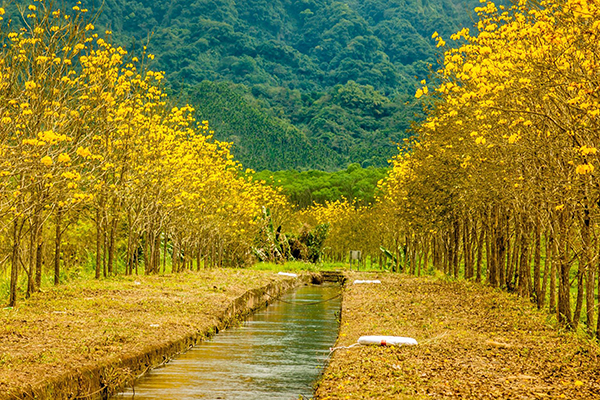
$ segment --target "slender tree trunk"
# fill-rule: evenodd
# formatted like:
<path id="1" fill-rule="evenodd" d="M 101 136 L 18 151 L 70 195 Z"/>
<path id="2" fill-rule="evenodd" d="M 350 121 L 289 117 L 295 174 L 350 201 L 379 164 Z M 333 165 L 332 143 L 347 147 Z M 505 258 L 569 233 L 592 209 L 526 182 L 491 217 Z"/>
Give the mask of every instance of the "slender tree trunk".
<path id="1" fill-rule="evenodd" d="M 117 217 L 113 216 L 110 226 L 109 234 L 108 255 L 108 275 L 112 275 L 116 274 L 116 270 L 114 265 L 115 261 L 115 253 L 116 249 L 115 246 L 115 242 L 117 223 Z"/>
<path id="2" fill-rule="evenodd" d="M 104 226 L 103 229 L 103 259 L 102 257 L 103 275 L 105 279 L 108 275 L 107 267 L 108 251 L 108 238 L 106 226 Z"/>
<path id="3" fill-rule="evenodd" d="M 143 248 L 144 266 L 144 274 L 148 275 L 149 274 L 150 266 L 149 245 L 150 239 L 149 235 L 149 231 L 147 230 L 144 234 L 144 238 L 143 242 L 144 242 Z"/>
<path id="4" fill-rule="evenodd" d="M 519 276 L 517 289 L 519 296 L 527 298 L 530 297 L 531 291 L 531 283 L 530 281 L 531 273 L 529 247 L 529 236 L 527 233 L 529 230 L 529 223 L 523 220 L 522 226 L 520 250 L 521 250 L 519 266 Z"/>
<path id="5" fill-rule="evenodd" d="M 60 285 L 60 260 L 62 232 L 62 218 L 63 212 L 62 207 L 58 207 L 56 215 L 55 240 L 54 265 L 54 285 Z"/>
<path id="6" fill-rule="evenodd" d="M 575 311 L 574 309 L 572 324 L 573 328 L 576 329 L 578 325 L 581 318 L 581 312 L 583 307 L 584 295 L 584 276 L 585 278 L 584 269 L 584 264 L 581 259 L 578 260 L 577 283 L 577 289 Z"/>
<path id="7" fill-rule="evenodd" d="M 28 276 L 26 298 L 29 298 L 35 291 L 35 270 L 36 266 L 37 246 L 38 239 L 37 239 L 39 220 L 39 215 L 37 211 L 36 212 L 32 219 L 31 225 L 29 247 L 29 259 Z"/>
<path id="8" fill-rule="evenodd" d="M 167 272 L 166 271 L 167 255 L 168 255 L 167 250 L 168 237 L 166 231 L 163 234 L 163 257 L 162 266 L 163 274 Z"/>
<path id="9" fill-rule="evenodd" d="M 584 217 L 582 229 L 582 254 L 584 258 L 584 269 L 586 273 L 586 324 L 589 332 L 593 332 L 594 326 L 594 317 L 595 301 L 594 297 L 595 283 L 595 270 L 592 265 L 591 222 L 588 208 L 584 212 Z"/>
<path id="10" fill-rule="evenodd" d="M 522 231 L 522 227 L 519 225 L 518 231 L 515 235 L 515 240 L 513 258 L 513 266 L 512 268 L 514 272 L 513 274 L 512 283 L 511 287 L 508 289 L 515 292 L 518 290 L 518 286 L 520 278 L 521 271 L 520 270 L 520 265 L 522 253 L 522 235 L 525 235 Z"/>
<path id="11" fill-rule="evenodd" d="M 494 257 L 495 251 L 493 243 L 495 243 L 493 232 L 493 225 L 491 216 L 491 212 L 488 210 L 487 220 L 488 218 L 486 237 L 486 272 L 487 280 L 490 285 L 495 285 L 495 272 Z"/>
<path id="12" fill-rule="evenodd" d="M 156 236 L 154 245 L 155 251 L 153 266 L 153 273 L 158 274 L 160 271 L 160 243 L 161 245 L 160 231 L 158 231 Z"/>
<path id="13" fill-rule="evenodd" d="M 40 291 L 41 287 L 42 275 L 43 263 L 44 259 L 43 254 L 43 248 L 44 244 L 43 235 L 43 230 L 44 226 L 43 223 L 40 223 L 37 235 L 36 250 L 35 275 L 35 292 Z"/>
<path id="14" fill-rule="evenodd" d="M 481 271 L 483 255 L 483 250 L 485 239 L 485 233 L 486 231 L 484 226 L 482 224 L 480 231 L 478 239 L 477 247 L 477 251 L 476 274 L 476 282 L 481 282 L 482 278 L 482 271 Z"/>
<path id="15" fill-rule="evenodd" d="M 541 291 L 541 228 L 540 223 L 538 218 L 535 223 L 534 260 L 534 265 L 533 288 L 538 309 L 541 309 L 543 305 L 543 299 Z"/>
<path id="16" fill-rule="evenodd" d="M 426 239 L 425 238 L 426 241 L 424 247 L 424 254 L 422 267 L 420 267 L 418 272 L 417 275 L 421 277 L 421 270 L 427 271 L 429 262 L 430 245 L 430 241 Z"/>
<path id="17" fill-rule="evenodd" d="M 551 258 L 551 249 L 550 236 L 548 232 L 544 236 L 546 244 L 545 249 L 545 255 L 544 270 L 543 279 L 540 297 L 540 303 L 538 303 L 538 308 L 543 308 L 545 305 L 547 291 L 548 287 L 548 283 L 550 274 L 550 265 L 552 261 Z"/>
<path id="18" fill-rule="evenodd" d="M 125 261 L 125 275 L 129 276 L 132 272 L 133 257 L 134 239 L 134 235 L 133 218 L 130 211 L 127 214 L 127 243 Z"/>
<path id="19" fill-rule="evenodd" d="M 100 278 L 101 270 L 101 260 L 102 256 L 101 249 L 102 249 L 101 242 L 103 236 L 101 226 L 101 214 L 99 206 L 96 210 L 96 255 L 95 274 L 95 278 L 98 279 Z"/>
<path id="20" fill-rule="evenodd" d="M 513 272 L 512 268 L 513 252 L 512 254 L 514 245 L 511 244 L 510 219 L 507 215 L 506 224 L 506 229 L 505 233 L 506 237 L 506 259 L 500 262 L 505 262 L 506 266 L 505 267 L 506 272 L 504 278 L 503 283 L 507 289 L 507 290 L 511 290 L 511 283 Z"/>
<path id="21" fill-rule="evenodd" d="M 598 277 L 597 284 L 598 302 L 600 305 L 600 260 L 598 263 Z M 600 311 L 599 309 L 598 313 L 596 331 L 596 337 L 599 341 L 600 339 Z"/>
<path id="22" fill-rule="evenodd" d="M 16 304 L 17 300 L 17 292 L 19 269 L 20 234 L 20 222 L 18 217 L 15 217 L 13 224 L 12 252 L 11 261 L 11 275 L 9 295 L 9 301 L 8 306 L 13 308 Z"/>
<path id="23" fill-rule="evenodd" d="M 458 279 L 459 273 L 460 246 L 461 242 L 461 235 L 460 224 L 457 218 L 454 222 L 453 237 L 451 245 L 453 248 L 453 254 L 452 263 L 453 275 L 455 279 Z"/>
<path id="24" fill-rule="evenodd" d="M 559 220 L 559 251 L 558 255 L 559 263 L 559 276 L 558 299 L 558 322 L 572 329 L 573 325 L 571 310 L 570 291 L 570 277 L 571 263 L 569 259 L 568 240 L 567 234 L 568 232 L 565 211 L 561 210 L 558 218 Z"/>
<path id="25" fill-rule="evenodd" d="M 498 222 L 496 245 L 496 249 L 497 253 L 496 258 L 497 282 L 497 286 L 501 287 L 505 281 L 506 269 L 505 270 L 506 248 L 506 243 L 507 239 L 505 236 L 506 228 L 505 230 L 504 224 L 506 220 L 502 215 L 497 216 Z"/>
<path id="26" fill-rule="evenodd" d="M 549 295 L 549 312 L 553 313 L 557 311 L 557 298 L 556 293 L 557 289 L 556 285 L 557 275 L 557 267 L 558 243 L 555 239 L 555 235 L 551 233 L 548 239 L 549 242 L 548 247 L 550 255 L 550 272 Z"/>
<path id="27" fill-rule="evenodd" d="M 417 240 L 415 236 L 412 241 L 410 241 L 409 257 L 410 261 L 410 273 L 414 275 L 416 274 L 417 252 Z"/>

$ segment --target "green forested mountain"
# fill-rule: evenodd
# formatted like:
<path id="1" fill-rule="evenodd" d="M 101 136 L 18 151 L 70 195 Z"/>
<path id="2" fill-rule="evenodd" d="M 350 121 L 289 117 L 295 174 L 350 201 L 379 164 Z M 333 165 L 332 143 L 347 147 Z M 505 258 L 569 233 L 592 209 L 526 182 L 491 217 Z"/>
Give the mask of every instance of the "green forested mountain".
<path id="1" fill-rule="evenodd" d="M 208 119 L 216 128 L 216 138 L 235 141 L 235 155 L 245 164 L 253 169 L 312 168 L 336 170 L 356 161 L 364 166 L 384 166 L 391 155 L 420 108 L 412 99 L 418 81 L 427 77 L 430 64 L 435 64 L 438 53 L 431 35 L 435 30 L 446 37 L 463 26 L 471 25 L 472 10 L 479 0 L 170 0 L 91 0 L 83 4 L 90 9 L 102 10 L 96 25 L 112 29 L 116 40 L 130 48 L 140 48 L 144 43 L 157 58 L 152 68 L 166 71 L 170 87 L 182 100 L 197 106 L 199 119 Z"/>

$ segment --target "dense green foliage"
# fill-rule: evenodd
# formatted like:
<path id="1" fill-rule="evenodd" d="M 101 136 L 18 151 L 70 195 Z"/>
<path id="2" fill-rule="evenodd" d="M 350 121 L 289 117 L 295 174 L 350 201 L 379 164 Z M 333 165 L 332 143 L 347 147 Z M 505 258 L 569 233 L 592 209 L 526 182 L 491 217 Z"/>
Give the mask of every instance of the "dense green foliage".
<path id="1" fill-rule="evenodd" d="M 388 170 L 387 168 L 377 168 L 373 167 L 363 168 L 358 164 L 351 164 L 347 169 L 331 173 L 313 170 L 300 172 L 295 170 L 278 171 L 272 172 L 267 170 L 256 173 L 255 177 L 273 185 L 281 187 L 291 202 L 300 208 L 304 208 L 316 203 L 322 204 L 326 201 L 334 201 L 343 199 L 354 199 L 360 204 L 366 205 L 373 202 L 378 181 L 384 178 Z"/>
<path id="2" fill-rule="evenodd" d="M 414 103 L 413 96 L 418 81 L 427 77 L 431 64 L 435 64 L 438 53 L 431 35 L 435 30 L 446 36 L 461 27 L 471 25 L 470 13 L 478 0 L 250 0 L 238 2 L 231 0 L 124 0 L 91 0 L 84 3 L 90 10 L 103 8 L 96 25 L 111 28 L 117 41 L 139 50 L 147 43 L 150 52 L 156 54 L 154 69 L 165 70 L 171 89 L 199 109 L 198 118 L 216 122 L 216 138 L 236 141 L 235 156 L 249 167 L 256 169 L 315 168 L 332 170 L 346 167 L 351 162 L 379 166 L 386 166 L 387 159 L 396 152 L 396 143 L 406 136 L 405 132 L 420 106 Z M 205 92 L 214 86 L 203 81 L 228 83 L 208 97 Z M 219 108 L 207 102 L 232 105 L 229 109 Z M 235 110 L 235 121 L 225 119 Z"/>
<path id="3" fill-rule="evenodd" d="M 297 90 L 288 91 L 277 88 L 266 89 L 258 99 L 251 93 L 258 93 L 256 87 L 250 91 L 247 86 L 228 83 L 217 83 L 205 81 L 186 92 L 186 100 L 196 106 L 198 118 L 207 118 L 216 132 L 217 138 L 235 142 L 233 153 L 245 164 L 256 169 L 280 170 L 286 168 L 335 170 L 357 161 L 364 167 L 385 165 L 404 137 L 403 132 L 408 128 L 410 119 L 407 110 L 415 114 L 412 108 L 407 108 L 402 104 L 392 101 L 369 86 L 360 85 L 352 81 L 344 85 L 337 85 L 325 92 L 312 97 Z"/>

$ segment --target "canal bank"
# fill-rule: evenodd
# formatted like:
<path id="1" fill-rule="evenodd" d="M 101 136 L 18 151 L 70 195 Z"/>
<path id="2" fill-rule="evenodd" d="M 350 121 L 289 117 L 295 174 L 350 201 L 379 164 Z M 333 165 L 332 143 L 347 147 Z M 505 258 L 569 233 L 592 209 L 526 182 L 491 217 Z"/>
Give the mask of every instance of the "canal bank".
<path id="1" fill-rule="evenodd" d="M 583 335 L 558 330 L 546 312 L 538 311 L 530 301 L 484 285 L 471 282 L 429 277 L 418 278 L 402 274 L 348 272 L 343 297 L 341 327 L 335 350 L 317 388 L 315 399 L 323 400 L 344 399 L 451 399 L 457 398 L 480 399 L 600 399 L 600 371 L 598 367 L 599 345 Z M 362 335 L 405 336 L 415 338 L 419 344 L 415 346 L 353 346 Z M 380 280 L 380 284 L 352 284 L 356 279 L 365 281 Z"/>
<path id="2" fill-rule="evenodd" d="M 284 292 L 311 280 L 311 275 L 302 275 L 297 278 L 261 271 L 219 269 L 165 276 L 122 277 L 104 281 L 86 282 L 59 287 L 44 293 L 40 293 L 12 309 L 0 310 L 0 399 L 101 399 L 130 383 L 138 376 L 148 370 L 169 360 L 173 355 L 185 350 L 277 298 Z"/>

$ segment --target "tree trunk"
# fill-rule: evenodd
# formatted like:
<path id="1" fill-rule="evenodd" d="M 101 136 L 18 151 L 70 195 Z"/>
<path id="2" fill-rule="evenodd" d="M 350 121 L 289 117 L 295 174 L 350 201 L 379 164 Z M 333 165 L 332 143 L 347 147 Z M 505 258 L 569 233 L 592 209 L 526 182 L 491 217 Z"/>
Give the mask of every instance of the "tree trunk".
<path id="1" fill-rule="evenodd" d="M 556 264 L 557 259 L 556 255 L 558 254 L 558 243 L 555 239 L 555 236 L 552 232 L 548 239 L 549 243 L 548 247 L 550 254 L 550 267 L 549 300 L 549 312 L 553 313 L 557 311 L 556 287 L 557 271 Z"/>
<path id="2" fill-rule="evenodd" d="M 546 240 L 544 270 L 542 286 L 540 295 L 540 299 L 541 307 L 539 303 L 537 308 L 543 308 L 545 304 L 549 278 L 550 274 L 550 266 L 552 261 L 551 258 L 551 249 L 550 236 L 547 232 L 544 236 Z"/>
<path id="3" fill-rule="evenodd" d="M 482 276 L 482 270 L 481 272 L 483 253 L 483 248 L 485 240 L 485 228 L 482 224 L 479 235 L 478 240 L 477 247 L 477 251 L 476 274 L 476 282 L 481 282 Z"/>
<path id="4" fill-rule="evenodd" d="M 486 215 L 487 219 L 486 230 L 486 275 L 488 284 L 493 286 L 495 283 L 495 274 L 494 257 L 495 249 L 492 247 L 495 242 L 493 232 L 492 214 L 490 209 L 488 209 Z"/>
<path id="5" fill-rule="evenodd" d="M 459 271 L 459 267 L 461 236 L 460 224 L 457 218 L 454 222 L 454 226 L 451 246 L 453 247 L 453 254 L 452 263 L 453 275 L 455 279 L 458 279 Z"/>
<path id="6" fill-rule="evenodd" d="M 500 216 L 497 216 L 498 224 L 497 230 L 496 247 L 497 254 L 496 257 L 497 286 L 501 287 L 505 281 L 506 269 L 505 270 L 506 248 L 506 241 L 504 223 L 505 219 Z"/>
<path id="7" fill-rule="evenodd" d="M 17 300 L 17 292 L 19 269 L 20 234 L 21 229 L 18 217 L 15 217 L 13 224 L 13 232 L 11 264 L 11 275 L 9 295 L 9 301 L 8 306 L 13 308 L 16 304 Z"/>
<path id="8" fill-rule="evenodd" d="M 143 235 L 143 248 L 144 268 L 144 274 L 148 275 L 149 271 L 149 262 L 150 264 L 149 257 L 149 243 L 150 239 L 148 230 Z"/>
<path id="9" fill-rule="evenodd" d="M 166 273 L 166 269 L 167 253 L 167 243 L 168 241 L 166 231 L 163 236 L 163 256 L 162 267 L 163 273 Z"/>
<path id="10" fill-rule="evenodd" d="M 559 241 L 558 245 L 559 251 L 558 255 L 559 263 L 559 274 L 558 297 L 558 322 L 570 328 L 573 328 L 570 297 L 570 277 L 571 263 L 569 259 L 569 250 L 567 232 L 568 232 L 565 211 L 561 210 L 558 218 L 559 220 Z"/>
<path id="11" fill-rule="evenodd" d="M 108 255 L 107 267 L 108 271 L 108 275 L 112 275 L 116 272 L 114 267 L 115 255 L 115 241 L 117 221 L 116 216 L 113 216 L 110 226 L 109 232 Z"/>
<path id="12" fill-rule="evenodd" d="M 158 231 L 156 237 L 154 246 L 155 250 L 153 266 L 153 273 L 158 274 L 160 271 L 160 243 L 161 245 L 160 231 Z"/>
<path id="13" fill-rule="evenodd" d="M 542 299 L 541 286 L 541 228 L 540 224 L 539 219 L 535 221 L 535 225 L 534 259 L 534 263 L 533 288 L 538 309 L 541 309 L 543 305 Z"/>
<path id="14" fill-rule="evenodd" d="M 522 229 L 520 237 L 521 241 L 520 246 L 519 275 L 517 288 L 519 296 L 526 298 L 530 297 L 531 291 L 531 283 L 530 281 L 531 273 L 529 247 L 529 236 L 527 233 L 529 230 L 529 224 L 524 220 L 522 224 Z"/>
<path id="15" fill-rule="evenodd" d="M 595 271 L 592 265 L 592 254 L 591 231 L 590 227 L 591 223 L 588 209 L 586 209 L 584 213 L 584 217 L 582 229 L 582 245 L 583 247 L 582 252 L 584 259 L 584 269 L 586 273 L 586 324 L 589 332 L 593 332 L 594 326 L 594 315 L 595 301 L 594 297 L 595 283 Z"/>
<path id="16" fill-rule="evenodd" d="M 597 282 L 598 288 L 597 286 L 598 298 L 598 302 L 600 305 L 600 262 L 598 262 L 598 278 Z M 599 341 L 600 339 L 600 310 L 599 309 L 597 320 L 596 333 L 596 337 Z"/>
<path id="17" fill-rule="evenodd" d="M 197 263 L 197 271 L 199 272 L 201 268 L 201 263 L 202 255 L 201 248 L 202 247 L 198 246 L 197 255 L 196 253 Z"/>
<path id="18" fill-rule="evenodd" d="M 26 298 L 30 298 L 31 294 L 35 292 L 35 270 L 36 266 L 37 244 L 38 240 L 37 239 L 39 220 L 39 215 L 36 211 L 32 219 L 31 225 L 29 247 L 29 255 L 28 278 L 27 285 Z"/>
<path id="19" fill-rule="evenodd" d="M 424 251 L 423 262 L 422 267 L 420 267 L 417 273 L 418 276 L 421 276 L 421 270 L 424 270 L 426 274 L 427 272 L 429 260 L 430 246 L 430 241 L 426 240 L 424 247 Z"/>
<path id="20" fill-rule="evenodd" d="M 510 217 L 507 216 L 506 227 L 505 236 L 506 234 L 506 259 L 501 261 L 506 263 L 505 272 L 503 283 L 508 290 L 511 290 L 511 284 L 513 272 L 512 266 L 513 258 L 514 245 L 511 245 L 510 222 Z"/>
<path id="21" fill-rule="evenodd" d="M 577 283 L 577 289 L 575 311 L 574 309 L 572 324 L 573 328 L 576 329 L 579 323 L 581 316 L 581 312 L 583 307 L 584 293 L 584 270 L 585 266 L 581 259 L 578 260 Z"/>
<path id="22" fill-rule="evenodd" d="M 60 260 L 62 232 L 62 218 L 63 212 L 62 207 L 59 206 L 56 214 L 55 241 L 54 264 L 54 285 L 60 285 Z"/>
<path id="23" fill-rule="evenodd" d="M 102 257 L 103 273 L 105 279 L 108 275 L 107 270 L 108 248 L 108 240 L 107 227 L 103 225 L 103 259 Z"/>
<path id="24" fill-rule="evenodd" d="M 40 291 L 41 287 L 42 276 L 43 262 L 44 261 L 43 254 L 43 247 L 44 243 L 43 238 L 43 230 L 44 226 L 41 222 L 36 237 L 37 237 L 36 248 L 36 253 L 35 284 L 35 292 Z"/>
<path id="25" fill-rule="evenodd" d="M 101 214 L 99 206 L 96 210 L 96 257 L 95 274 L 95 278 L 98 279 L 100 278 L 101 270 L 101 260 L 102 256 L 101 251 L 102 250 L 101 241 L 103 236 L 101 226 Z"/>

